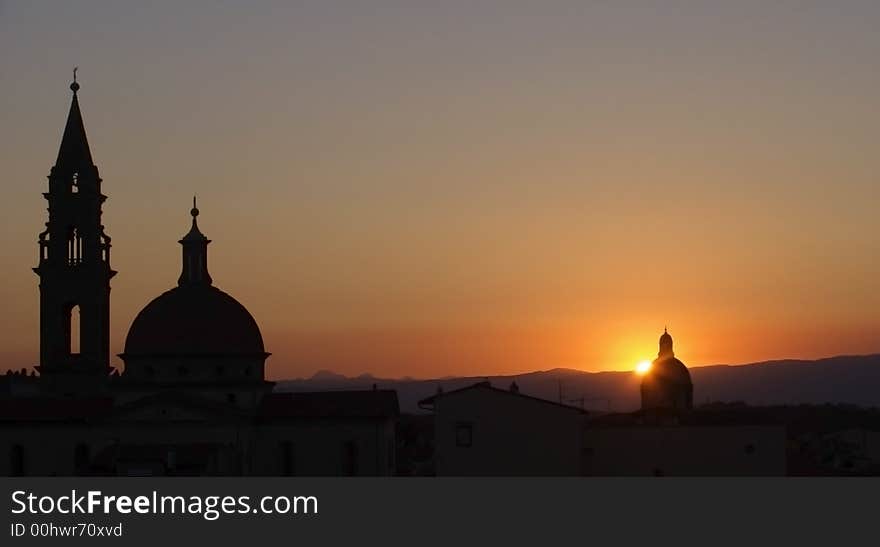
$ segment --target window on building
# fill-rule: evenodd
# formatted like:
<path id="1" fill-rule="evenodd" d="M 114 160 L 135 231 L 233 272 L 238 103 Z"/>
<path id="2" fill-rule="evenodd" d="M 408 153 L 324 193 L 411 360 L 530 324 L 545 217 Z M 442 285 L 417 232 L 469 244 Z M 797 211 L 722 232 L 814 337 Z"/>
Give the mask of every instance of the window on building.
<path id="1" fill-rule="evenodd" d="M 227 399 L 227 403 L 234 404 L 236 403 L 237 399 L 236 394 L 234 393 L 227 393 L 226 397 Z"/>
<path id="2" fill-rule="evenodd" d="M 350 440 L 343 443 L 342 448 L 342 474 L 346 476 L 355 476 L 358 472 L 357 460 L 358 456 L 357 446 L 355 442 Z"/>
<path id="3" fill-rule="evenodd" d="M 470 422 L 458 422 L 456 425 L 456 447 L 471 447 L 473 442 L 473 424 Z"/>
<path id="4" fill-rule="evenodd" d="M 279 443 L 279 453 L 281 476 L 294 476 L 296 473 L 295 446 L 291 441 L 284 440 Z"/>
<path id="5" fill-rule="evenodd" d="M 749 455 L 754 454 L 756 449 L 754 444 L 750 443 L 745 445 L 744 450 L 745 454 Z"/>
<path id="6" fill-rule="evenodd" d="M 10 450 L 10 476 L 25 476 L 26 468 L 25 463 L 25 451 L 23 446 L 19 444 L 14 444 Z"/>

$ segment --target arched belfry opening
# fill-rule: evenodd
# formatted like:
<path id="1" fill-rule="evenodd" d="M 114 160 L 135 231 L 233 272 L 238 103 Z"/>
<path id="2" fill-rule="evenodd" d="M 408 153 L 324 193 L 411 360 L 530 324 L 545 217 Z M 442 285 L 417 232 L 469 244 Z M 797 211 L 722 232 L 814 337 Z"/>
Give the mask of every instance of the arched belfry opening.
<path id="1" fill-rule="evenodd" d="M 81 323 L 81 310 L 79 305 L 75 304 L 70 304 L 65 307 L 63 320 L 65 324 L 67 354 L 72 356 L 79 355 L 81 351 L 82 334 Z"/>
<path id="2" fill-rule="evenodd" d="M 74 226 L 70 226 L 68 229 L 68 238 L 67 261 L 69 266 L 76 266 L 82 263 L 83 257 L 83 237 L 81 232 Z"/>

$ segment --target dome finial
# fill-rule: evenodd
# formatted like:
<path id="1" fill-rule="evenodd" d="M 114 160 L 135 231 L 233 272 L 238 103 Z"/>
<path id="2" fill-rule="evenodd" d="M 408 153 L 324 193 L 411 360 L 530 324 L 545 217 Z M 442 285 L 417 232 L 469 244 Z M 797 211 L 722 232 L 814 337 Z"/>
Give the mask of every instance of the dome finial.
<path id="1" fill-rule="evenodd" d="M 79 90 L 80 86 L 77 82 L 77 76 L 78 66 L 77 66 L 73 68 L 73 81 L 70 85 L 70 89 L 74 92 L 75 95 L 78 90 Z"/>
<path id="2" fill-rule="evenodd" d="M 193 206 L 190 212 L 192 219 L 192 225 L 190 231 L 182 238 L 181 243 L 192 241 L 204 242 L 209 240 L 200 232 L 196 218 L 199 216 L 200 212 L 197 206 L 197 198 L 195 194 L 193 197 Z"/>

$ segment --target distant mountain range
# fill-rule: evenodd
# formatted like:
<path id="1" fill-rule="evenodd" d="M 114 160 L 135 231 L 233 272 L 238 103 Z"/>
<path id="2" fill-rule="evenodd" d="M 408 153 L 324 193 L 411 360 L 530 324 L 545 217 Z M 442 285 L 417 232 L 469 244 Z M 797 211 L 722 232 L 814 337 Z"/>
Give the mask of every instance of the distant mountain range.
<path id="1" fill-rule="evenodd" d="M 847 403 L 862 406 L 880 406 L 880 354 L 861 356 L 841 356 L 811 361 L 803 360 L 780 360 L 741 365 L 716 365 L 689 368 L 694 382 L 694 404 L 711 402 L 743 402 L 751 405 Z M 410 378 L 384 379 L 365 374 L 355 377 L 348 377 L 329 371 L 320 371 L 310 378 L 279 381 L 276 386 L 277 391 L 312 391 L 354 389 L 371 389 L 374 383 L 379 389 L 397 389 L 402 412 L 411 413 L 420 412 L 417 401 L 436 393 L 440 387 L 446 391 L 487 380 L 497 387 L 509 387 L 515 380 L 521 393 L 595 410 L 621 412 L 636 410 L 640 406 L 639 377 L 632 372 L 587 372 L 562 368 L 505 376 L 473 377 L 456 377 L 420 380 Z"/>

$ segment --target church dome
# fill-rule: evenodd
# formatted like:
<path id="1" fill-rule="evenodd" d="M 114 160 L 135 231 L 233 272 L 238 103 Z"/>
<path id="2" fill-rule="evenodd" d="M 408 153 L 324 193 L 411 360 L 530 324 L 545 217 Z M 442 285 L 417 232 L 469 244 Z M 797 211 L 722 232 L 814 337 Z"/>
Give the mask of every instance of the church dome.
<path id="1" fill-rule="evenodd" d="M 176 287 L 155 298 L 136 316 L 129 331 L 124 348 L 124 357 L 208 356 L 266 356 L 262 337 L 256 321 L 244 306 L 231 296 L 213 286 L 207 266 L 207 246 L 211 241 L 199 231 L 196 218 L 199 214 L 194 198 L 191 230 L 179 241 L 183 251 L 183 268 Z"/>
<path id="2" fill-rule="evenodd" d="M 652 364 L 651 370 L 651 374 L 661 381 L 682 384 L 691 384 L 691 378 L 687 367 L 678 359 L 674 357 L 657 358 Z"/>
<path id="3" fill-rule="evenodd" d="M 684 410 L 692 408 L 693 386 L 689 370 L 680 360 L 675 357 L 672 336 L 665 330 L 659 341 L 659 352 L 647 374 L 643 376 L 641 385 L 642 403 L 642 410 L 663 408 Z"/>
<path id="4" fill-rule="evenodd" d="M 127 356 L 148 356 L 171 355 L 187 356 L 202 355 L 256 355 L 264 353 L 263 339 L 256 321 L 243 305 L 226 293 L 210 285 L 182 285 L 164 293 L 149 303 L 136 317 L 128 333 L 124 351 Z"/>

